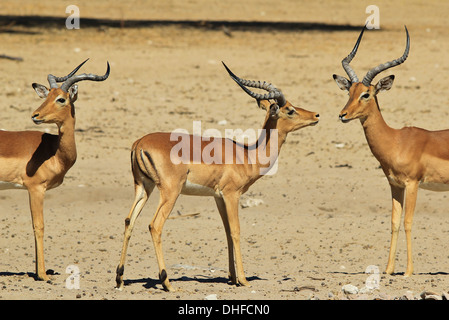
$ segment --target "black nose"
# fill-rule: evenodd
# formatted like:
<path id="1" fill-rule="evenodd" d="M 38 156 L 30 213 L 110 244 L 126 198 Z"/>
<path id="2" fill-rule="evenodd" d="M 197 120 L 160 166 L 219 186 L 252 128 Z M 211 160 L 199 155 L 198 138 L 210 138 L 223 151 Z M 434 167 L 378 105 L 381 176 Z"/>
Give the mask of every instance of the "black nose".
<path id="1" fill-rule="evenodd" d="M 315 117 L 318 118 L 321 116 L 318 114 L 316 114 Z"/>
<path id="2" fill-rule="evenodd" d="M 40 120 L 36 119 L 39 115 L 39 113 L 37 113 L 33 115 L 32 118 L 32 119 L 35 124 L 39 124 L 43 122 L 43 120 Z"/>
<path id="3" fill-rule="evenodd" d="M 340 119 L 346 116 L 347 115 L 347 111 L 346 113 L 340 115 L 339 117 Z"/>

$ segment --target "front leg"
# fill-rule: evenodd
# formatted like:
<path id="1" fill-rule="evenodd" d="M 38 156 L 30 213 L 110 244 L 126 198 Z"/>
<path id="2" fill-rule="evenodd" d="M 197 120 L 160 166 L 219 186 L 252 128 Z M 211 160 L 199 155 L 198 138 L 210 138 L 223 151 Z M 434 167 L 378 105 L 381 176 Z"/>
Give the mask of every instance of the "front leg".
<path id="1" fill-rule="evenodd" d="M 32 218 L 33 228 L 35 240 L 36 274 L 36 280 L 50 281 L 50 279 L 46 273 L 44 258 L 44 246 L 43 242 L 44 230 L 43 205 L 45 189 L 41 187 L 35 188 L 28 188 L 30 207 Z"/>
<path id="2" fill-rule="evenodd" d="M 391 239 L 389 256 L 386 271 L 387 274 L 392 274 L 394 271 L 397 243 L 398 235 L 400 227 L 400 223 L 403 209 L 404 193 L 404 188 L 398 187 L 390 184 L 391 189 L 392 199 L 392 205 L 391 228 Z"/>
<path id="3" fill-rule="evenodd" d="M 411 234 L 412 222 L 416 204 L 418 188 L 418 182 L 414 182 L 407 185 L 406 190 L 405 210 L 404 223 L 404 227 L 406 236 L 407 246 L 407 268 L 404 276 L 408 277 L 412 275 L 413 273 L 412 247 L 411 240 L 412 242 Z"/>
<path id="4" fill-rule="evenodd" d="M 215 197 L 216 204 L 223 222 L 225 230 L 227 240 L 228 250 L 229 272 L 228 276 L 232 283 L 237 285 L 237 279 L 236 275 L 234 257 L 233 242 L 230 231 L 229 223 L 227 215 L 226 206 L 223 198 Z"/>
<path id="5" fill-rule="evenodd" d="M 240 194 L 231 194 L 227 194 L 223 196 L 226 210 L 226 214 L 229 225 L 229 228 L 234 250 L 236 271 L 236 284 L 238 283 L 244 286 L 250 286 L 244 274 L 242 258 L 240 247 L 240 227 L 238 213 L 238 207 Z"/>

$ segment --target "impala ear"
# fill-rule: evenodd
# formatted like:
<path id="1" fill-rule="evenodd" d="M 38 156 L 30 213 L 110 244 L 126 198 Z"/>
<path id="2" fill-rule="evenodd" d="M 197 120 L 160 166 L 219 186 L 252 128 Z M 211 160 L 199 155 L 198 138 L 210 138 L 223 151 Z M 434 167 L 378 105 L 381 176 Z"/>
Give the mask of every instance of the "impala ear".
<path id="1" fill-rule="evenodd" d="M 68 90 L 71 102 L 75 102 L 77 100 L 78 88 L 77 84 L 73 84 L 69 89 L 70 90 Z"/>
<path id="2" fill-rule="evenodd" d="M 270 104 L 268 100 L 257 100 L 258 107 L 264 110 L 268 110 L 268 109 L 270 106 Z"/>
<path id="3" fill-rule="evenodd" d="M 395 77 L 394 75 L 390 75 L 379 80 L 379 81 L 375 86 L 375 94 L 376 94 L 381 91 L 385 91 L 390 90 L 393 84 Z"/>
<path id="4" fill-rule="evenodd" d="M 33 83 L 32 86 L 33 88 L 40 98 L 46 98 L 48 96 L 49 90 L 43 85 L 35 83 Z"/>
<path id="5" fill-rule="evenodd" d="M 345 90 L 349 91 L 350 86 L 351 88 L 352 82 L 344 77 L 334 74 L 333 77 L 337 84 L 341 90 Z"/>

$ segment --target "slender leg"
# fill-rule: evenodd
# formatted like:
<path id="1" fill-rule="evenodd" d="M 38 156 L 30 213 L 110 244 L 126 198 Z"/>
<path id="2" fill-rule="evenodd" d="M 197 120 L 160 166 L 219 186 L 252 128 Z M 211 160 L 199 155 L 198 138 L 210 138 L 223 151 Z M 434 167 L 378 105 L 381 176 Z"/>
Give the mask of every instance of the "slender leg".
<path id="1" fill-rule="evenodd" d="M 404 195 L 404 190 L 405 189 L 391 185 L 392 201 L 392 206 L 391 229 L 391 240 L 389 256 L 386 271 L 387 274 L 391 274 L 394 272 L 394 268 L 396 252 L 398 235 L 400 227 L 400 222 L 402 214 L 403 209 Z"/>
<path id="2" fill-rule="evenodd" d="M 149 228 L 152 238 L 155 250 L 159 268 L 159 277 L 165 290 L 168 291 L 176 291 L 169 282 L 163 255 L 161 238 L 163 225 L 171 212 L 174 205 L 180 192 L 181 188 L 178 190 L 169 190 L 165 188 L 160 188 L 160 201 L 156 212 L 149 226 Z"/>
<path id="3" fill-rule="evenodd" d="M 116 288 L 122 291 L 124 284 L 123 279 L 124 267 L 128 245 L 135 222 L 147 201 L 149 196 L 153 190 L 155 185 L 154 182 L 150 184 L 145 186 L 145 187 L 141 184 L 135 184 L 135 198 L 132 206 L 127 218 L 125 220 L 125 225 L 124 240 L 120 260 L 119 264 L 116 270 Z"/>
<path id="4" fill-rule="evenodd" d="M 228 251 L 229 269 L 229 273 L 228 276 L 233 284 L 237 284 L 237 281 L 235 267 L 234 256 L 233 243 L 230 231 L 229 221 L 228 221 L 225 203 L 223 199 L 221 198 L 215 197 L 215 200 L 221 217 L 223 222 L 226 234 L 227 239 Z"/>
<path id="5" fill-rule="evenodd" d="M 237 282 L 244 286 L 250 286 L 248 281 L 246 279 L 244 272 L 240 247 L 240 228 L 238 214 L 238 209 L 239 195 L 232 194 L 230 195 L 224 195 L 224 202 L 226 207 L 227 219 L 229 223 L 230 232 L 233 244 L 235 259 L 236 270 L 237 278 Z"/>
<path id="6" fill-rule="evenodd" d="M 418 184 L 416 182 L 406 186 L 405 214 L 404 219 L 404 227 L 406 236 L 407 246 L 407 268 L 404 276 L 408 277 L 412 275 L 413 271 L 413 266 L 411 236 L 411 231 L 414 212 L 416 204 L 418 188 Z"/>
<path id="7" fill-rule="evenodd" d="M 36 272 L 36 280 L 50 281 L 50 279 L 46 273 L 44 257 L 44 245 L 43 241 L 44 231 L 43 204 L 45 191 L 43 188 L 35 188 L 31 189 L 28 189 L 30 206 L 32 218 L 33 228 L 35 240 Z"/>

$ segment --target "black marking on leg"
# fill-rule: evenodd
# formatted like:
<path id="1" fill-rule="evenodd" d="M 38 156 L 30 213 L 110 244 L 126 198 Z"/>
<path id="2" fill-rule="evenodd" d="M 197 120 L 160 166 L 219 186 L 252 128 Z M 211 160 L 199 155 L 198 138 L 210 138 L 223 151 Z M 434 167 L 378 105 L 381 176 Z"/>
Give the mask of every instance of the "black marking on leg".
<path id="1" fill-rule="evenodd" d="M 124 272 L 124 266 L 118 266 L 116 272 L 116 287 L 119 288 L 123 285 L 122 277 Z"/>
<path id="2" fill-rule="evenodd" d="M 147 157 L 150 162 L 150 163 L 154 170 L 156 174 L 157 175 L 158 175 L 157 168 L 156 170 L 155 164 L 149 153 L 146 151 L 144 151 L 145 156 Z"/>
<path id="3" fill-rule="evenodd" d="M 131 153 L 131 168 L 132 168 L 134 161 L 135 150 L 132 150 Z"/>
<path id="4" fill-rule="evenodd" d="M 122 276 L 124 273 L 124 268 L 123 264 L 122 266 L 118 265 L 116 271 L 117 277 Z"/>
<path id="5" fill-rule="evenodd" d="M 161 273 L 159 273 L 159 280 L 161 280 L 162 284 L 162 285 L 166 291 L 170 291 L 170 289 L 165 285 L 165 281 L 169 281 L 167 280 L 168 278 L 167 271 L 164 270 L 166 269 L 162 269 Z"/>
<path id="6" fill-rule="evenodd" d="M 141 151 L 141 156 L 144 167 L 145 168 L 141 168 L 138 160 L 134 162 L 137 164 L 137 167 L 142 174 L 148 179 L 154 182 L 155 182 L 154 179 L 147 173 L 149 172 L 142 157 L 142 153 Z"/>
<path id="7" fill-rule="evenodd" d="M 167 273 L 165 269 L 163 269 L 159 275 L 159 278 L 162 283 L 164 283 L 168 277 Z"/>

